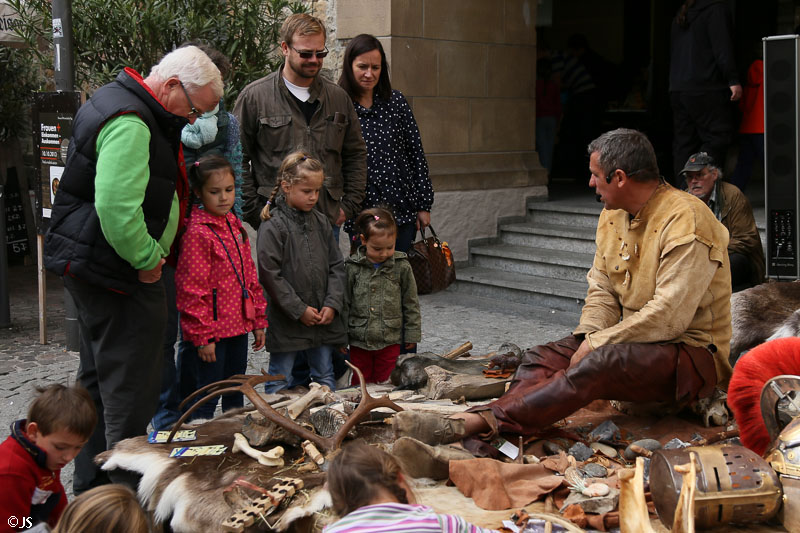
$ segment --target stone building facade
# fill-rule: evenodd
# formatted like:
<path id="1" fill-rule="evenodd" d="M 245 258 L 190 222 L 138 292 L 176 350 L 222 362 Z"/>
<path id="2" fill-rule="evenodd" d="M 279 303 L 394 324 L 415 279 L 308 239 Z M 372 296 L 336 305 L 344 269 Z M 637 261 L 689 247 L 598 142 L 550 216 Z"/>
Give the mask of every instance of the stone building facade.
<path id="1" fill-rule="evenodd" d="M 467 240 L 495 235 L 499 216 L 524 216 L 527 197 L 547 197 L 547 177 L 535 151 L 535 128 L 536 0 L 306 0 L 311 12 L 325 21 L 329 31 L 328 45 L 332 52 L 325 60 L 327 75 L 338 80 L 343 49 L 349 39 L 360 33 L 370 33 L 380 38 L 388 56 L 392 85 L 404 93 L 411 105 L 419 125 L 435 191 L 432 222 L 440 238 L 449 242 L 457 260 L 467 260 Z"/>

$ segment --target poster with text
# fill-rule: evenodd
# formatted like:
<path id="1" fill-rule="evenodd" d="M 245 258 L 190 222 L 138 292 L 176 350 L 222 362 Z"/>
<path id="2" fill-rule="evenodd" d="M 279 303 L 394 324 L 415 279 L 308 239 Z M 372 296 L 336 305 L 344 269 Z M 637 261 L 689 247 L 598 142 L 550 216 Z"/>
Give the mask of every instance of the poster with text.
<path id="1" fill-rule="evenodd" d="M 75 115 L 80 105 L 80 92 L 47 92 L 35 94 L 32 116 L 34 147 L 34 155 L 37 161 L 36 168 L 36 209 L 37 231 L 43 235 L 49 226 L 52 208 L 61 178 L 65 168 Z"/>

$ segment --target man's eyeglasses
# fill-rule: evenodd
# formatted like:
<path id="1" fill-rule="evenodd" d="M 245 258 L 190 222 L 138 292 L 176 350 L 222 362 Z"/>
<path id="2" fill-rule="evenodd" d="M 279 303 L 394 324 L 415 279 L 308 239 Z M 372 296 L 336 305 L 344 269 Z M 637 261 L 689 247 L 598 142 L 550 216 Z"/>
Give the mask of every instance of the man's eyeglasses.
<path id="1" fill-rule="evenodd" d="M 181 87 L 184 93 L 190 108 L 191 112 L 187 115 L 189 118 L 194 117 L 198 117 L 204 114 L 194 107 L 194 106 L 188 93 L 182 81 L 179 81 Z"/>
<path id="2" fill-rule="evenodd" d="M 317 59 L 321 59 L 327 56 L 329 52 L 327 47 L 322 51 L 308 51 L 306 50 L 302 51 L 298 50 L 292 46 L 290 46 L 301 58 L 305 59 L 309 59 L 316 55 Z"/>

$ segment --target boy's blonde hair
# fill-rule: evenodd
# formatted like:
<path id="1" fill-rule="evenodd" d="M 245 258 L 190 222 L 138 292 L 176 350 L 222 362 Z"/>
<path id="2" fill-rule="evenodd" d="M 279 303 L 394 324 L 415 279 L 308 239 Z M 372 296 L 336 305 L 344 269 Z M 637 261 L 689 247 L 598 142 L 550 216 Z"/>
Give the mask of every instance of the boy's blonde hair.
<path id="1" fill-rule="evenodd" d="M 309 173 L 323 172 L 323 167 L 322 163 L 303 151 L 295 151 L 286 156 L 281 165 L 277 173 L 276 183 L 266 204 L 262 210 L 260 216 L 263 221 L 271 219 L 270 206 L 274 205 L 274 201 L 280 190 L 283 182 L 293 185 L 305 179 Z"/>
<path id="2" fill-rule="evenodd" d="M 56 431 L 65 430 L 75 435 L 88 439 L 93 434 L 97 419 L 95 404 L 87 390 L 78 384 L 68 387 L 61 384 L 55 384 L 45 387 L 37 387 L 38 396 L 29 407 L 27 418 L 27 423 L 35 422 L 42 435 L 46 436 Z"/>
<path id="3" fill-rule="evenodd" d="M 78 496 L 67 506 L 52 533 L 148 533 L 151 529 L 146 515 L 133 492 L 127 486 L 116 484 L 109 484 L 94 488 Z"/>

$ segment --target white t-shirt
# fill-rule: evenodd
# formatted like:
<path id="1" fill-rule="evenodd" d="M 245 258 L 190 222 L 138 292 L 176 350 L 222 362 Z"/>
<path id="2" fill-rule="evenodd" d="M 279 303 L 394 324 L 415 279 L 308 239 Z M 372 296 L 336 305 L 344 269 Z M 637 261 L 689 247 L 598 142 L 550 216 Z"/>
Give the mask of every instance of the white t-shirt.
<path id="1" fill-rule="evenodd" d="M 283 79 L 289 91 L 297 98 L 302 102 L 306 102 L 310 97 L 310 88 L 298 86 L 292 83 L 283 76 Z"/>

